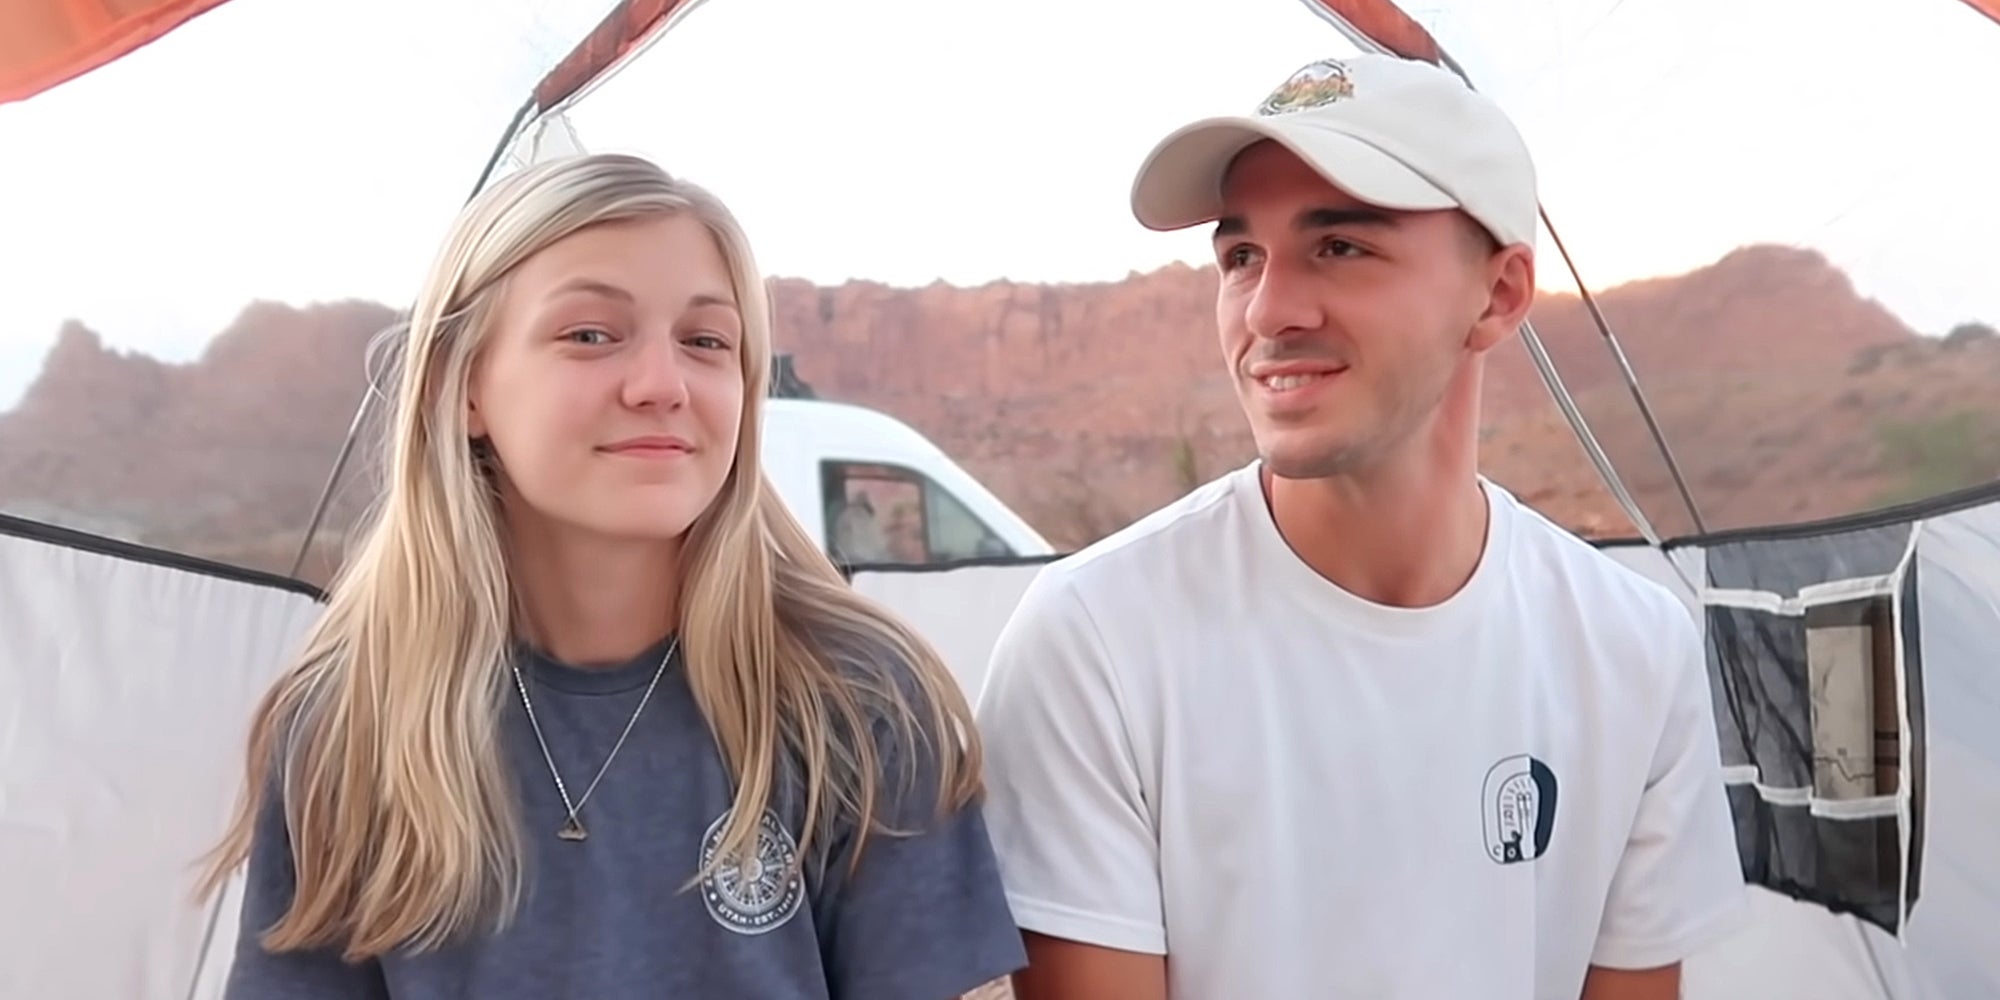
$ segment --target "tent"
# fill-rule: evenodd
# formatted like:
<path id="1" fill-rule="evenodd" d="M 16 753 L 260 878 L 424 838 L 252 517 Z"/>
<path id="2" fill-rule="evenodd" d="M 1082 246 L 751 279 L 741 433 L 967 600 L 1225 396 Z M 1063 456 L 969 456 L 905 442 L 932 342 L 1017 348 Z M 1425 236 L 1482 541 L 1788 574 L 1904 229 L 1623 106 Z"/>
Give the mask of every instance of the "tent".
<path id="1" fill-rule="evenodd" d="M 1402 4 L 1379 0 L 1306 0 L 1295 25 L 1315 49 L 1385 49 L 1446 62 L 1517 111 L 1546 165 L 1545 259 L 1574 281 L 1587 335 L 1524 329 L 1523 354 L 1546 390 L 1548 412 L 1632 527 L 1632 537 L 1597 539 L 1605 552 L 1673 587 L 1703 626 L 1753 924 L 1689 966 L 1688 997 L 1889 1000 L 2000 996 L 2000 958 L 1984 943 L 2000 912 L 2000 672 L 2000 483 L 1915 479 L 1904 497 L 1839 493 L 1835 474 L 1794 488 L 1833 497 L 1803 515 L 1737 523 L 1717 513 L 1720 478 L 1698 478 L 1696 411 L 1676 410 L 1631 338 L 1593 269 L 1620 270 L 1617 230 L 1650 232 L 1687 260 L 1713 254 L 1700 238 L 1791 241 L 1875 276 L 1872 295 L 1952 309 L 1976 300 L 2000 261 L 1984 241 L 1906 241 L 1888 262 L 1855 221 L 1895 213 L 1954 237 L 1991 227 L 1990 150 L 1958 102 L 2000 84 L 2000 5 L 1991 0 L 1800 2 L 1623 0 Z M 234 938 L 233 897 L 199 908 L 185 897 L 192 860 L 225 819 L 249 707 L 312 617 L 320 594 L 300 577 L 132 538 L 123 507 L 15 506 L 0 528 L 0 992 L 4 996 L 215 998 Z M 269 0 L 40 0 L 0 12 L 0 98 L 26 114 L 107 93 L 179 108 L 178 99 L 140 92 L 161 66 L 214 63 L 194 114 L 259 96 L 244 81 L 285 61 L 349 74 L 376 96 L 415 91 L 451 113 L 391 122 L 386 108 L 315 105 L 297 122 L 262 123 L 299 143 L 334 134 L 397 165 L 375 179 L 419 191 L 439 225 L 467 190 L 549 150 L 616 143 L 637 75 L 720 41 L 749 45 L 758 0 L 498 0 L 490 4 L 277 4 Z M 992 638 L 1039 562 L 851 567 L 853 585 L 915 622 L 976 693 Z M 345 450 L 317 456 L 286 551 L 339 512 L 343 485 L 359 479 Z M 468 79 L 418 85 L 423 59 L 445 46 L 481 55 Z M 742 107 L 769 109 L 799 81 L 755 89 L 786 67 L 758 67 L 731 81 Z M 1833 422 L 1854 407 L 1771 381 L 1800 422 Z M 1697 223 L 1772 205 L 1746 236 Z M 184 123 L 149 138 L 164 158 L 204 132 Z M 1924 151 L 1863 167 L 1858 143 Z M 1622 103 L 1622 118 L 1580 114 L 1586 98 Z M 220 474 L 248 474 L 258 455 L 224 456 Z M 1930 212 L 1910 193 L 1971 194 Z M 1153 5 L 1133 3 L 1127 28 L 1146 32 Z M 1599 369 L 1616 376 L 1604 389 L 1577 388 Z M 255 52 L 230 47 L 244 36 L 268 40 Z M 882 101 L 932 99 L 894 89 Z"/>

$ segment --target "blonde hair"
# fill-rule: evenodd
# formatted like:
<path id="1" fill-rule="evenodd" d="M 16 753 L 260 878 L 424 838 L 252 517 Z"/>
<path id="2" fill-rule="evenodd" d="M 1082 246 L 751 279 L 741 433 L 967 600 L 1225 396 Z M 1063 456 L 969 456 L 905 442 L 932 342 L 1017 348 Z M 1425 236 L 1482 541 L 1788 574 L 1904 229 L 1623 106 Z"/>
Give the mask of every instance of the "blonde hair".
<path id="1" fill-rule="evenodd" d="M 979 797 L 980 747 L 965 697 L 934 651 L 911 630 L 855 593 L 765 480 L 759 464 L 762 408 L 772 364 L 771 306 L 746 238 L 729 210 L 708 192 L 637 157 L 598 154 L 534 165 L 496 183 L 465 208 L 442 246 L 409 316 L 385 429 L 383 490 L 356 551 L 331 586 L 328 602 L 295 664 L 260 702 L 248 741 L 246 786 L 226 836 L 209 856 L 201 892 L 214 893 L 246 858 L 267 795 L 281 796 L 297 883 L 291 907 L 262 938 L 271 950 L 337 946 L 352 959 L 403 947 L 428 948 L 478 929 L 504 926 L 521 899 L 523 849 L 507 772 L 496 747 L 516 620 L 495 495 L 467 436 L 467 379 L 493 321 L 496 300 L 511 269 L 550 244 L 587 227 L 631 218 L 685 213 L 705 223 L 728 263 L 744 324 L 741 356 L 745 399 L 735 463 L 713 505 L 688 529 L 678 621 L 688 680 L 734 782 L 734 807 L 715 864 L 753 850 L 757 823 L 787 774 L 805 785 L 801 848 L 840 821 L 876 829 L 883 723 L 891 724 L 905 761 L 936 760 L 938 804 L 950 809 Z"/>

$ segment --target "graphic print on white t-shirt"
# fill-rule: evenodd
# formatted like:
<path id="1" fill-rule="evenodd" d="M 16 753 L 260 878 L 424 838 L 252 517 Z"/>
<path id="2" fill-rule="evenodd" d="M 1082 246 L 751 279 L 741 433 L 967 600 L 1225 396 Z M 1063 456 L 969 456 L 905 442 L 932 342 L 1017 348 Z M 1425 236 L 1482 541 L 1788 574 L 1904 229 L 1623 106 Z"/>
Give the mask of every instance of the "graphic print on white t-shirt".
<path id="1" fill-rule="evenodd" d="M 1513 864 L 1535 859 L 1545 851 L 1553 831 L 1559 790 L 1554 775 L 1546 763 L 1525 753 L 1503 758 L 1488 770 L 1482 798 L 1487 811 L 1487 852 L 1495 862 Z"/>
<path id="2" fill-rule="evenodd" d="M 999 639 L 979 707 L 990 785 L 989 820 L 1017 921 L 1028 930 L 1128 950 L 1171 954 L 1172 996 L 1467 996 L 1574 1000 L 1588 964 L 1640 967 L 1676 960 L 1742 902 L 1742 880 L 1719 769 L 1703 653 L 1687 610 L 1667 592 L 1556 528 L 1490 483 L 1488 552 L 1462 591 L 1439 606 L 1408 610 L 1369 603 L 1336 587 L 1298 560 L 1271 523 L 1253 463 L 1041 573 Z"/>

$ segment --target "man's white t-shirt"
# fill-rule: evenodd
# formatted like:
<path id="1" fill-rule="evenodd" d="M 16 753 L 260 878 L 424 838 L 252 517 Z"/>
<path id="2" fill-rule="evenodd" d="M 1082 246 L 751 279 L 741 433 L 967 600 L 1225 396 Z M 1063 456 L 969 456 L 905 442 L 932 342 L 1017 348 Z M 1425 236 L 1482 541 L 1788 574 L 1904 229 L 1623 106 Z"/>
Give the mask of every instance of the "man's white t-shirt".
<path id="1" fill-rule="evenodd" d="M 1017 923 L 1030 931 L 1119 949 L 1167 954 L 1173 1000 L 1273 997 L 1576 1000 L 1589 964 L 1638 969 L 1676 962 L 1733 924 L 1746 895 L 1722 778 L 1703 646 L 1689 610 L 1668 591 L 1553 525 L 1490 482 L 1488 547 L 1467 586 L 1442 605 L 1413 610 L 1370 603 L 1338 588 L 1299 560 L 1273 526 L 1253 462 L 1039 574 L 1000 637 L 978 705 L 991 785 L 987 814 Z"/>

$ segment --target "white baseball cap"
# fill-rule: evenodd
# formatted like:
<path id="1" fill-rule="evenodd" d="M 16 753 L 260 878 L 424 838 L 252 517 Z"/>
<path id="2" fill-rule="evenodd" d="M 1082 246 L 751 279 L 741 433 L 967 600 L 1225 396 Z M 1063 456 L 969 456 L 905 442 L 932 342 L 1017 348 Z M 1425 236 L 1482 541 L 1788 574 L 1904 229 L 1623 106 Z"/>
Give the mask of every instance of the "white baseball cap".
<path id="1" fill-rule="evenodd" d="M 1538 202 L 1535 170 L 1524 140 L 1502 109 L 1449 71 L 1428 62 L 1386 55 L 1366 54 L 1312 62 L 1289 76 L 1251 115 L 1207 118 L 1178 129 L 1154 147 L 1139 170 L 1131 195 L 1134 214 L 1147 229 L 1174 230 L 1216 220 L 1222 211 L 1221 186 L 1226 170 L 1241 151 L 1266 138 L 1282 144 L 1333 184 L 1363 202 L 1391 210 L 1463 210 L 1504 245 L 1536 243 Z"/>

